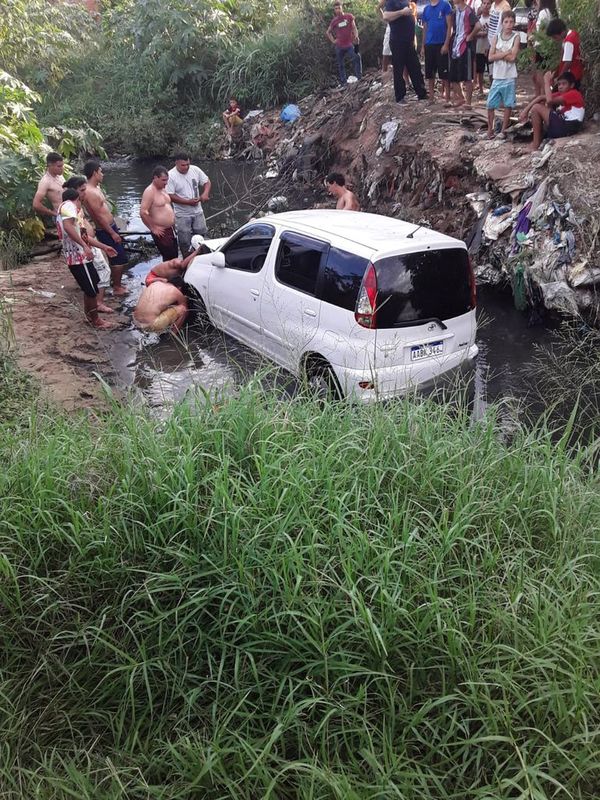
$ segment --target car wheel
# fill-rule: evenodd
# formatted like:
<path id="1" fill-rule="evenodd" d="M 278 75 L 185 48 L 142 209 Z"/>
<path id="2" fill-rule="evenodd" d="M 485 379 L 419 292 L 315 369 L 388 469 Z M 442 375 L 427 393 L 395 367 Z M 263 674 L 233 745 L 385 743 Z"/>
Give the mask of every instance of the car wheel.
<path id="1" fill-rule="evenodd" d="M 341 392 L 336 378 L 331 368 L 325 364 L 317 364 L 307 367 L 305 378 L 305 387 L 309 396 L 321 402 L 332 401 L 336 401 L 341 399 Z"/>

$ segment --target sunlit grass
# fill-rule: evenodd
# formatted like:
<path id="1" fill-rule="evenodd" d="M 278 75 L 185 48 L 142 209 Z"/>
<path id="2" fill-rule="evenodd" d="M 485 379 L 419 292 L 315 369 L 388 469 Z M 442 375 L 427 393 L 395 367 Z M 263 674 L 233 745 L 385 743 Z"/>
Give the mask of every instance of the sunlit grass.
<path id="1" fill-rule="evenodd" d="M 517 432 L 508 444 L 501 441 L 492 417 L 475 425 L 467 412 L 422 400 L 371 408 L 274 400 L 253 387 L 217 407 L 203 401 L 178 406 L 168 421 L 154 422 L 142 412 L 116 407 L 101 421 L 72 417 L 36 418 L 20 441 L 4 441 L 0 497 L 0 648 L 0 795 L 4 798 L 379 798 L 471 798 L 486 799 L 597 798 L 600 776 L 598 691 L 600 686 L 598 539 L 600 499 L 584 450 L 573 452 L 542 429 Z"/>

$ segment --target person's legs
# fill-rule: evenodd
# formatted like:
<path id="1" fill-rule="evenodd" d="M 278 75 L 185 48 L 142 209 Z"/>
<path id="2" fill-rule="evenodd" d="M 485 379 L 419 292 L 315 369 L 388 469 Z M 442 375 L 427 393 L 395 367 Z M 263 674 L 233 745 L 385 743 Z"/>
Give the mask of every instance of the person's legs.
<path id="1" fill-rule="evenodd" d="M 360 51 L 356 49 L 359 45 L 355 45 L 352 50 L 353 65 L 355 77 L 359 80 L 362 78 L 362 59 L 360 53 Z"/>
<path id="2" fill-rule="evenodd" d="M 98 277 L 98 284 L 97 307 L 99 312 L 104 313 L 114 313 L 113 309 L 105 304 L 105 289 L 110 287 L 111 273 L 109 264 L 103 252 L 98 247 L 92 247 L 93 257 L 93 261 Z"/>
<path id="3" fill-rule="evenodd" d="M 412 42 L 407 45 L 406 56 L 406 64 L 412 85 L 419 99 L 425 99 L 427 96 L 422 70 L 418 55 L 413 43 Z"/>
<path id="4" fill-rule="evenodd" d="M 510 121 L 511 113 L 512 109 L 509 107 L 505 107 L 503 113 L 502 133 L 505 133 L 510 125 Z"/>
<path id="5" fill-rule="evenodd" d="M 108 233 L 102 229 L 96 229 L 96 238 L 103 243 L 111 247 L 117 251 L 117 256 L 109 258 L 110 267 L 112 279 L 113 294 L 117 296 L 127 295 L 128 291 L 122 284 L 122 274 L 124 270 L 128 265 L 128 257 L 122 243 L 116 243 Z M 118 228 L 114 222 L 110 227 L 118 234 Z"/>
<path id="6" fill-rule="evenodd" d="M 105 321 L 100 319 L 98 315 L 98 306 L 97 302 L 99 278 L 95 268 L 92 262 L 88 262 L 71 266 L 69 268 L 72 274 L 83 293 L 83 302 L 85 315 L 88 322 L 94 327 L 101 329 L 112 329 L 111 325 Z"/>
<path id="7" fill-rule="evenodd" d="M 488 107 L 487 111 L 488 123 L 488 138 L 491 139 L 494 137 L 495 113 L 494 108 Z"/>
<path id="8" fill-rule="evenodd" d="M 533 130 L 533 140 L 529 150 L 534 151 L 540 147 L 543 137 L 544 129 L 544 124 L 549 125 L 550 111 L 551 111 L 546 105 L 540 104 L 535 104 L 531 110 L 531 119 Z"/>
<path id="9" fill-rule="evenodd" d="M 335 50 L 336 54 L 336 58 L 338 69 L 339 78 L 341 84 L 345 84 L 347 79 L 345 67 L 345 54 L 348 52 L 349 48 L 342 48 L 336 46 Z"/>
<path id="10" fill-rule="evenodd" d="M 425 75 L 428 85 L 428 90 L 431 101 L 435 100 L 435 77 L 438 70 L 438 54 L 436 45 L 424 45 L 425 67 Z"/>
<path id="11" fill-rule="evenodd" d="M 392 54 L 393 77 L 395 98 L 396 102 L 401 102 L 404 98 L 406 94 L 406 84 L 403 75 L 405 64 L 405 51 L 407 44 L 391 39 L 390 43 Z"/>
<path id="12" fill-rule="evenodd" d="M 160 236 L 151 233 L 152 238 L 161 256 L 163 261 L 168 261 L 178 257 L 178 247 L 174 229 L 171 227 L 164 230 Z"/>
<path id="13" fill-rule="evenodd" d="M 192 235 L 198 235 L 206 236 L 208 232 L 208 228 L 204 214 L 201 209 L 192 219 L 192 223 L 191 232 Z M 190 251 L 191 249 L 191 236 L 190 239 Z"/>
<path id="14" fill-rule="evenodd" d="M 177 238 L 180 252 L 184 258 L 189 252 L 191 248 L 192 226 L 194 217 L 190 216 L 176 217 Z"/>

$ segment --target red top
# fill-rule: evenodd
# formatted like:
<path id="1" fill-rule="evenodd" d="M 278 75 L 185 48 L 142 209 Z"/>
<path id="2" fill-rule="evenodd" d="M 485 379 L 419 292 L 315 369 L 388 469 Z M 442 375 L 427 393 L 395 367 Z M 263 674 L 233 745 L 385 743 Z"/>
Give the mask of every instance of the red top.
<path id="1" fill-rule="evenodd" d="M 580 38 L 578 33 L 573 30 L 569 30 L 563 42 L 562 47 L 561 61 L 557 71 L 557 76 L 567 70 L 571 71 L 578 82 L 583 78 L 583 64 L 580 53 Z"/>
<path id="2" fill-rule="evenodd" d="M 334 35 L 336 40 L 336 46 L 342 48 L 347 48 L 352 46 L 353 42 L 353 28 L 354 18 L 352 14 L 348 13 L 344 13 L 333 18 L 329 26 L 328 31 Z"/>
<path id="3" fill-rule="evenodd" d="M 560 101 L 560 105 L 557 108 L 558 112 L 567 120 L 572 121 L 583 121 L 584 117 L 584 99 L 581 93 L 575 89 L 570 89 L 563 93 L 553 93 L 552 96 L 553 101 Z"/>

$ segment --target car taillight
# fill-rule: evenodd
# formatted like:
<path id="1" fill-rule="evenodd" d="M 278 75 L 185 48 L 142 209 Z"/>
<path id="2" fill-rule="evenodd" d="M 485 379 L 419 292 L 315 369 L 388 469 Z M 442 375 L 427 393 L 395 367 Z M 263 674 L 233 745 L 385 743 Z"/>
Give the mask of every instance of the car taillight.
<path id="1" fill-rule="evenodd" d="M 476 308 L 476 279 L 472 260 L 470 256 L 468 256 L 469 268 L 469 274 L 471 301 L 471 308 L 474 309 Z"/>
<path id="2" fill-rule="evenodd" d="M 358 324 L 366 328 L 376 328 L 376 322 L 377 277 L 374 265 L 370 263 L 365 274 L 356 305 L 355 318 Z"/>

